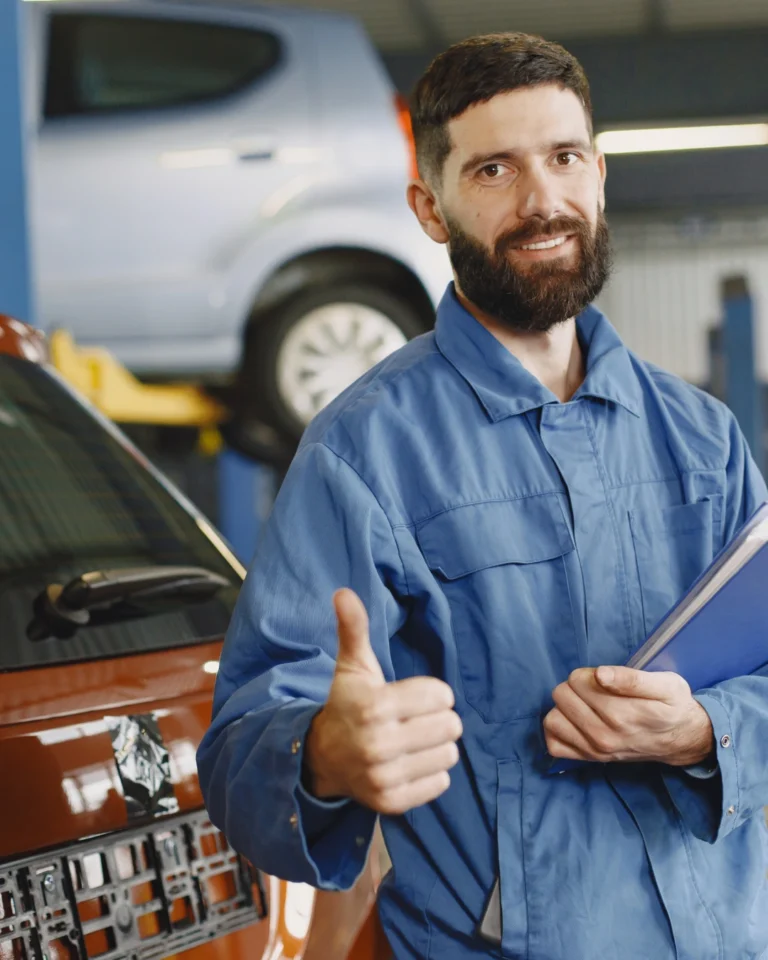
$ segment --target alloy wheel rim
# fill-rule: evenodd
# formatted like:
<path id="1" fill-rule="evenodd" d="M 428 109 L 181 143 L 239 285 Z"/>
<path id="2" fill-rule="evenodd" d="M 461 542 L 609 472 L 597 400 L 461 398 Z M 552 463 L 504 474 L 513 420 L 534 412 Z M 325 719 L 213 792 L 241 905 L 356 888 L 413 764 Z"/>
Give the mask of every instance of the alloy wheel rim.
<path id="1" fill-rule="evenodd" d="M 281 401 L 302 424 L 306 425 L 319 411 L 368 370 L 407 342 L 407 337 L 396 323 L 383 312 L 364 304 L 351 302 L 338 302 L 323 305 L 309 312 L 292 326 L 279 348 L 277 359 L 277 385 Z"/>

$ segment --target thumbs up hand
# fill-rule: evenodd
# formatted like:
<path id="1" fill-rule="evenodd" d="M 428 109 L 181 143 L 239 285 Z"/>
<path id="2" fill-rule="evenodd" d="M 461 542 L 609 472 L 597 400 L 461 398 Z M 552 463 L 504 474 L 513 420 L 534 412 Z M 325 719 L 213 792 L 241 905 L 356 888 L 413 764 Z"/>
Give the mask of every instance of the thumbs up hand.
<path id="1" fill-rule="evenodd" d="M 462 733 L 461 721 L 453 709 L 454 699 L 450 686 L 435 677 L 416 677 L 387 684 L 369 639 L 368 618 L 362 602 L 354 592 L 345 588 L 334 595 L 339 641 L 335 673 L 326 704 L 313 720 L 305 746 L 305 771 L 312 794 L 322 799 L 350 797 L 380 814 L 399 814 L 430 801 L 444 792 L 450 784 L 449 769 L 457 763 L 459 755 L 456 743 Z"/>

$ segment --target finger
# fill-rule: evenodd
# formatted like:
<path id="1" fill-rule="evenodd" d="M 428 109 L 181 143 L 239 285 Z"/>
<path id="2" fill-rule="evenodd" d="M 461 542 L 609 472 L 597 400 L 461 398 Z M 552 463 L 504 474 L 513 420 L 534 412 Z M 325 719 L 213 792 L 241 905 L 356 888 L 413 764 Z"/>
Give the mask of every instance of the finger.
<path id="1" fill-rule="evenodd" d="M 578 726 L 585 725 L 596 718 L 614 729 L 617 725 L 614 716 L 617 706 L 626 706 L 632 702 L 627 698 L 622 698 L 604 689 L 598 682 L 595 675 L 595 668 L 579 668 L 571 672 L 566 682 L 558 686 L 553 692 L 553 698 L 559 707 L 565 706 L 564 713 Z M 582 702 L 587 710 L 580 710 L 573 697 Z"/>
<path id="2" fill-rule="evenodd" d="M 443 771 L 410 783 L 399 786 L 386 791 L 376 796 L 373 807 L 377 812 L 392 815 L 400 814 L 429 802 L 435 799 L 447 790 L 450 785 L 450 776 L 447 772 Z"/>
<path id="3" fill-rule="evenodd" d="M 412 717 L 399 723 L 397 731 L 393 738 L 398 753 L 414 753 L 450 742 L 455 742 L 462 736 L 463 728 L 461 721 L 457 713 L 451 709 L 440 712 L 422 716 Z"/>
<path id="4" fill-rule="evenodd" d="M 442 712 L 411 718 L 403 722 L 395 718 L 383 721 L 377 719 L 371 726 L 367 733 L 362 750 L 365 761 L 371 765 L 386 764 L 408 754 L 416 754 L 431 748 L 455 743 L 463 733 L 461 721 L 455 711 L 447 710 Z"/>
<path id="5" fill-rule="evenodd" d="M 549 712 L 545 718 L 543 726 L 546 739 L 552 738 L 566 745 L 588 759 L 597 760 L 607 759 L 608 751 L 602 748 L 607 745 L 603 737 L 608 735 L 601 723 L 601 733 L 595 733 L 592 729 L 581 730 L 566 717 L 562 713 L 558 707 Z"/>
<path id="6" fill-rule="evenodd" d="M 344 588 L 334 594 L 333 601 L 337 619 L 338 642 L 337 659 L 337 668 L 362 670 L 373 675 L 383 683 L 385 679 L 377 658 L 371 646 L 369 636 L 369 619 L 362 601 L 352 590 Z"/>
<path id="7" fill-rule="evenodd" d="M 580 668 L 571 672 L 567 682 L 560 685 L 553 691 L 553 700 L 580 729 L 599 721 L 613 730 L 619 731 L 623 729 L 634 715 L 633 708 L 636 704 L 636 699 L 618 695 L 605 690 L 597 681 L 594 668 Z M 584 705 L 584 709 L 579 707 L 578 700 Z"/>
<path id="8" fill-rule="evenodd" d="M 387 688 L 388 707 L 393 711 L 392 716 L 405 720 L 418 716 L 437 713 L 453 707 L 455 702 L 453 691 L 447 683 L 435 677 L 413 677 L 389 684 Z"/>
<path id="9" fill-rule="evenodd" d="M 594 725 L 600 722 L 605 722 L 605 717 L 596 710 L 596 697 L 589 697 L 588 701 L 576 690 L 570 680 L 555 687 L 552 695 L 555 703 L 560 712 L 576 726 L 581 729 L 589 725 Z M 602 700 L 611 700 L 610 695 L 602 694 Z"/>
<path id="10" fill-rule="evenodd" d="M 372 769 L 370 773 L 370 781 L 377 790 L 388 790 L 406 784 L 418 781 L 438 773 L 449 770 L 459 762 L 459 750 L 455 743 L 448 743 L 415 753 L 406 754 L 388 763 L 382 764 Z"/>
<path id="11" fill-rule="evenodd" d="M 551 757 L 561 759 L 567 759 L 589 761 L 592 759 L 582 754 L 577 750 L 565 743 L 554 738 L 550 738 L 547 742 L 547 749 Z"/>
<path id="12" fill-rule="evenodd" d="M 690 687 L 681 675 L 670 672 L 649 672 L 621 666 L 600 666 L 595 672 L 595 678 L 602 689 L 614 695 L 656 700 L 672 704 L 679 702 L 681 698 L 690 696 Z"/>

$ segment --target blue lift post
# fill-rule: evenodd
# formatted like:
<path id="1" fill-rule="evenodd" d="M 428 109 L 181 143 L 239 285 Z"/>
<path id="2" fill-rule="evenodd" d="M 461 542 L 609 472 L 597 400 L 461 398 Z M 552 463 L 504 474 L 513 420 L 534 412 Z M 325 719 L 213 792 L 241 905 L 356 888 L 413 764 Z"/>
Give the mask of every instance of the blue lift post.
<path id="1" fill-rule="evenodd" d="M 238 559 L 247 566 L 252 560 L 262 524 L 270 512 L 276 491 L 276 478 L 273 470 L 230 449 L 225 449 L 218 455 L 218 510 L 217 525 L 228 541 Z"/>
<path id="2" fill-rule="evenodd" d="M 745 437 L 757 466 L 762 472 L 764 468 L 764 456 L 762 426 L 762 394 L 759 383 L 754 345 L 754 305 L 750 295 L 746 278 L 742 276 L 734 276 L 723 279 L 722 288 L 723 316 L 722 345 L 724 372 L 725 401 L 734 414 Z"/>
<path id="3" fill-rule="evenodd" d="M 0 311 L 32 324 L 35 320 L 34 299 L 27 211 L 28 206 L 27 151 L 26 136 L 27 118 L 23 93 L 24 85 L 24 14 L 22 0 L 0 0 L 0 129 L 2 133 L 0 155 Z"/>

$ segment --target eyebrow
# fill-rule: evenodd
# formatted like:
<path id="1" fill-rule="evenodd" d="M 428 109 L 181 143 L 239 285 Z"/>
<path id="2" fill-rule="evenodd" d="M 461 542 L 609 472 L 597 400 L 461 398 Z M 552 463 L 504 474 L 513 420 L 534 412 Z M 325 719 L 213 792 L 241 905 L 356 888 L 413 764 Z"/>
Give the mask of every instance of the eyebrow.
<path id="1" fill-rule="evenodd" d="M 520 152 L 515 150 L 503 150 L 485 154 L 479 153 L 472 155 L 461 167 L 459 175 L 463 176 L 475 168 L 497 162 L 515 160 L 520 157 Z M 575 150 L 585 153 L 591 153 L 593 148 L 591 142 L 581 139 L 573 139 L 551 143 L 542 148 L 537 152 L 552 153 L 560 151 Z"/>

